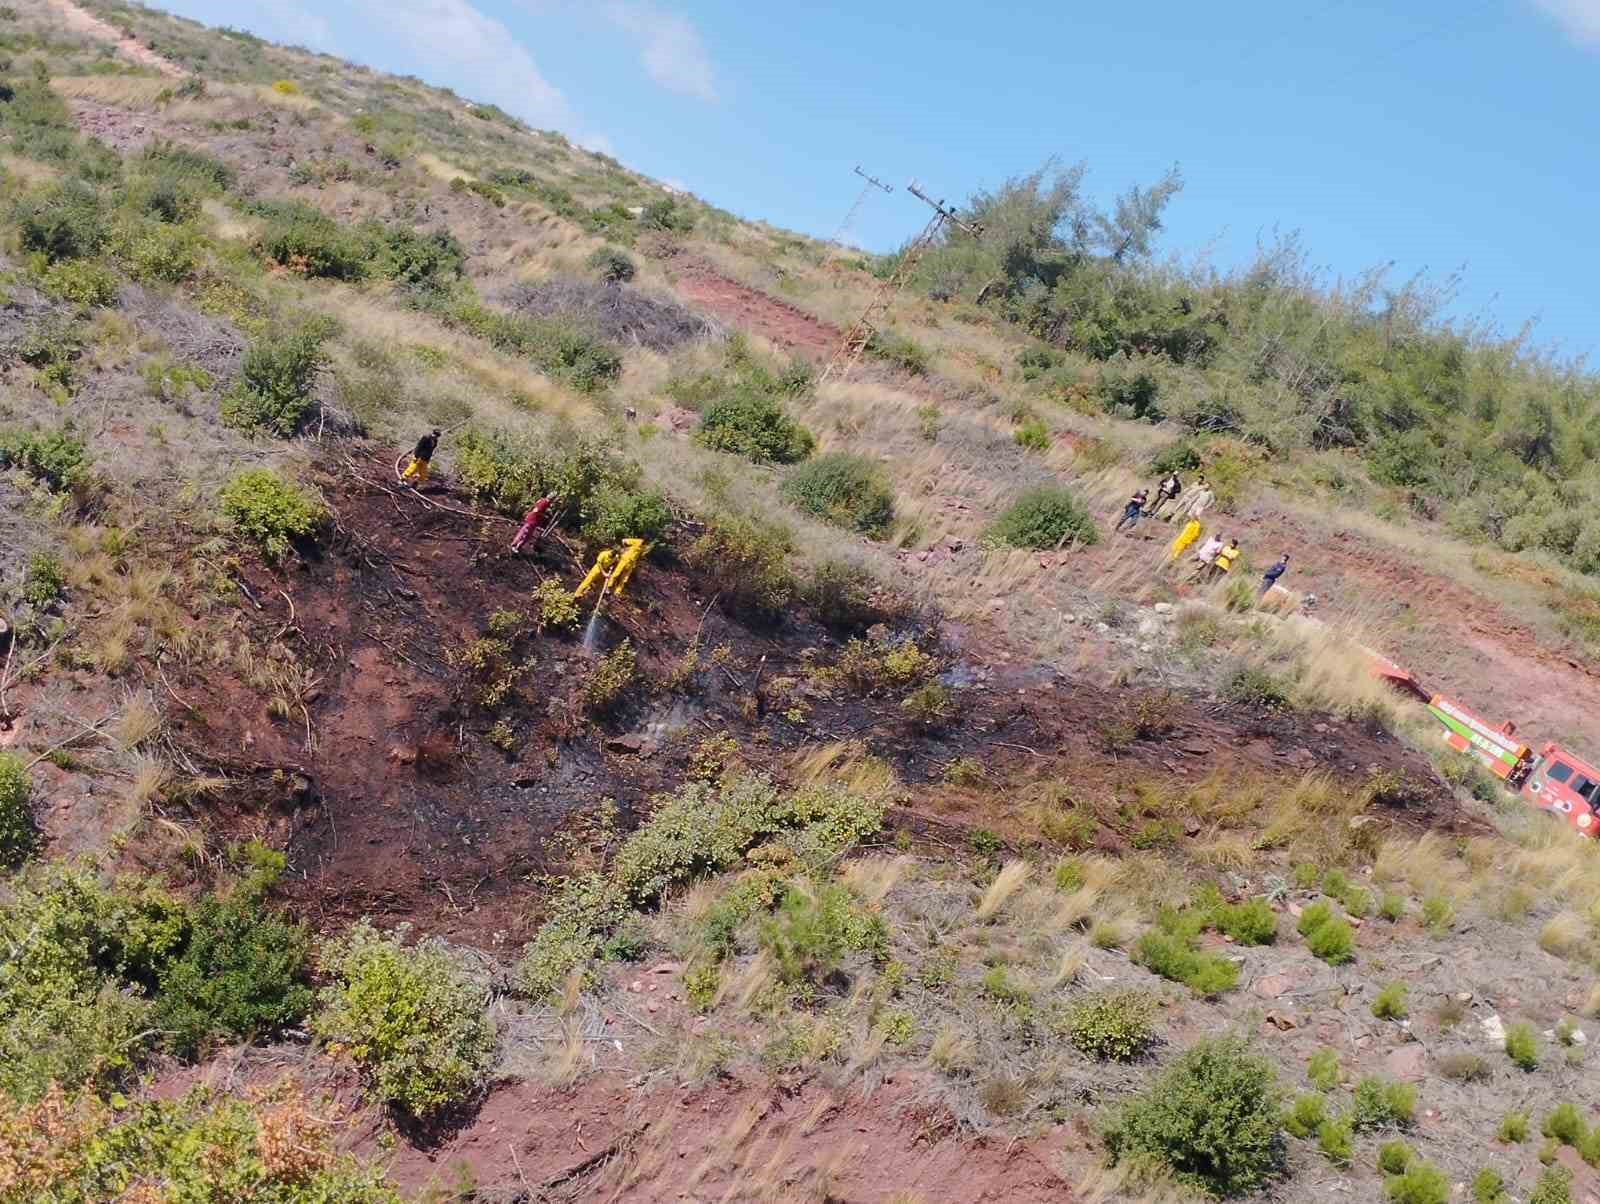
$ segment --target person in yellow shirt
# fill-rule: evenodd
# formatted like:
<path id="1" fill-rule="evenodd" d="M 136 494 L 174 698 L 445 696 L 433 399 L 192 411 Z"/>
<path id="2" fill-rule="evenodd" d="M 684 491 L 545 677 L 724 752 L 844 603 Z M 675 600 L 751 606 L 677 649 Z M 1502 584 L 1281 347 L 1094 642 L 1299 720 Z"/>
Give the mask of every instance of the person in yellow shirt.
<path id="1" fill-rule="evenodd" d="M 1218 551 L 1209 568 L 1208 581 L 1214 581 L 1228 574 L 1242 551 L 1239 546 L 1237 538 L 1232 538 L 1227 545 Z"/>
<path id="2" fill-rule="evenodd" d="M 610 576 L 618 554 L 610 549 L 604 549 L 599 553 L 593 566 L 574 592 L 574 600 L 584 597 L 596 584 Z"/>

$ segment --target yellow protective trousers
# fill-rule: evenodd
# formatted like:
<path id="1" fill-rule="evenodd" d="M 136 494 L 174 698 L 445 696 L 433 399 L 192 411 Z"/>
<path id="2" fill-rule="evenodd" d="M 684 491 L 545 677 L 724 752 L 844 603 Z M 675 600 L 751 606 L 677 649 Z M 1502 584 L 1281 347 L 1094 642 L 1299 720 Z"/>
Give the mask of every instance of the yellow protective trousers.
<path id="1" fill-rule="evenodd" d="M 643 540 L 632 538 L 622 540 L 622 553 L 609 579 L 609 589 L 614 594 L 620 597 L 633 574 L 638 562 L 648 549 Z"/>
<path id="2" fill-rule="evenodd" d="M 1188 547 L 1192 545 L 1200 536 L 1202 532 L 1202 526 L 1199 521 L 1191 519 L 1185 526 L 1170 546 L 1168 562 L 1176 561 Z"/>
<path id="3" fill-rule="evenodd" d="M 429 476 L 429 461 L 413 457 L 402 475 L 401 482 L 419 485 L 426 484 Z"/>
<path id="4" fill-rule="evenodd" d="M 616 553 L 608 549 L 599 553 L 593 566 L 574 592 L 574 599 L 581 598 L 610 573 L 616 558 Z"/>

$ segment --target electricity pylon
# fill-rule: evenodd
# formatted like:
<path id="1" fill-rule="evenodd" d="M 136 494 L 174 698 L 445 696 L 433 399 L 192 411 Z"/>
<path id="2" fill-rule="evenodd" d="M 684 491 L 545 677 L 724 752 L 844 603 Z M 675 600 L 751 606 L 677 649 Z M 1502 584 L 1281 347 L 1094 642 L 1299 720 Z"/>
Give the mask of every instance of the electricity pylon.
<path id="1" fill-rule="evenodd" d="M 857 165 L 853 172 L 866 182 L 830 242 L 834 245 L 841 245 L 842 238 L 852 227 L 866 200 L 875 187 L 888 194 L 893 192 L 893 188 L 866 173 Z"/>

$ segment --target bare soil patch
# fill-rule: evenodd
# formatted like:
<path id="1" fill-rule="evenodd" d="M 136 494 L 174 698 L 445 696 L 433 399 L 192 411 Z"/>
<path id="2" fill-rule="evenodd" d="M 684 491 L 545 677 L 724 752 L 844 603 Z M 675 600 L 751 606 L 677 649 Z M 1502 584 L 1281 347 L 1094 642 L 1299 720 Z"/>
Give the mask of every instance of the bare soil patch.
<path id="1" fill-rule="evenodd" d="M 68 0 L 49 0 L 71 30 L 91 38 L 113 44 L 121 55 L 130 61 L 156 70 L 172 78 L 181 78 L 186 74 L 183 69 L 110 24 Z"/>

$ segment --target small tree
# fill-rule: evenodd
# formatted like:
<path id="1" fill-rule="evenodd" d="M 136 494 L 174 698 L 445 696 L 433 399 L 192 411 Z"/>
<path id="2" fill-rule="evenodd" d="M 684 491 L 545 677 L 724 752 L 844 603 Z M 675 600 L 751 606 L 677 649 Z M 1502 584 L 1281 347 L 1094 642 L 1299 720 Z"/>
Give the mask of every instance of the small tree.
<path id="1" fill-rule="evenodd" d="M 1030 490 L 1020 495 L 995 522 L 988 534 L 990 541 L 1012 547 L 1030 549 L 1052 548 L 1070 540 L 1085 545 L 1098 543 L 1099 534 L 1095 524 L 1070 491 L 1065 488 L 1046 486 Z"/>
<path id="2" fill-rule="evenodd" d="M 290 551 L 293 540 L 312 537 L 327 519 L 327 512 L 319 501 L 294 483 L 286 481 L 269 469 L 249 469 L 239 473 L 224 487 L 221 497 L 222 514 L 233 524 L 235 531 L 257 543 L 268 560 L 279 560 Z"/>

